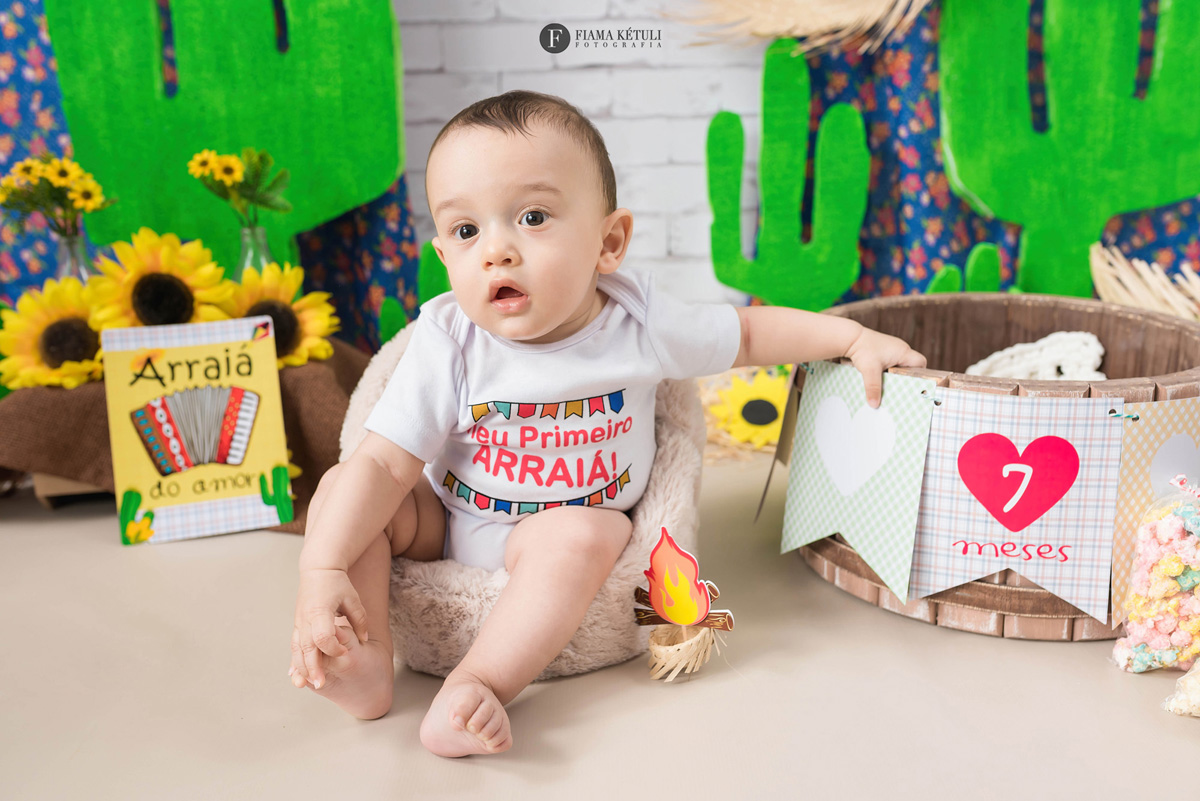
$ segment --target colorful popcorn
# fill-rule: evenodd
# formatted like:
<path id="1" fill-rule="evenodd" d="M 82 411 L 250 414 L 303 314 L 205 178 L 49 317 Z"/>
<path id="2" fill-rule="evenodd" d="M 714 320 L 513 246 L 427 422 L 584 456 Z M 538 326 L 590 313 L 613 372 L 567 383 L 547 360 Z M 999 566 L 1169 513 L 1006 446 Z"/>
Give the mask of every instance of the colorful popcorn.
<path id="1" fill-rule="evenodd" d="M 1155 502 L 1143 516 L 1138 532 L 1129 592 L 1123 604 L 1127 614 L 1126 635 L 1114 645 L 1113 659 L 1121 669 L 1136 673 L 1162 668 L 1189 670 L 1200 654 L 1200 492 L 1181 475 L 1171 481 L 1178 491 Z"/>

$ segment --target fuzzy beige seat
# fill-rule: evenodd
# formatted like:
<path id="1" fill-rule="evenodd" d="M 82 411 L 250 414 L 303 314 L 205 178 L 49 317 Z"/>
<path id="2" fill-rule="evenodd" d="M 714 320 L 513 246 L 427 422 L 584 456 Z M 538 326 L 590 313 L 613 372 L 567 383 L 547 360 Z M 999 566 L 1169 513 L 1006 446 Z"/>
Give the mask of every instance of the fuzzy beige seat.
<path id="1" fill-rule="evenodd" d="M 632 510 L 633 537 L 591 605 L 579 630 L 566 647 L 546 668 L 538 679 L 581 673 L 625 661 L 647 650 L 650 628 L 634 624 L 633 593 L 636 586 L 645 586 L 650 553 L 664 525 L 680 546 L 692 550 L 696 543 L 697 507 L 706 424 L 694 381 L 664 381 L 658 386 L 655 418 L 657 453 L 645 493 Z M 423 563 L 396 557 L 393 566 L 390 623 L 397 656 L 415 670 L 443 677 L 461 661 L 510 576 L 504 568 L 493 572 L 447 560 Z M 351 397 L 341 433 L 341 460 L 347 459 L 365 435 L 363 424 L 385 387 L 419 320 L 393 338 L 373 357 Z"/>

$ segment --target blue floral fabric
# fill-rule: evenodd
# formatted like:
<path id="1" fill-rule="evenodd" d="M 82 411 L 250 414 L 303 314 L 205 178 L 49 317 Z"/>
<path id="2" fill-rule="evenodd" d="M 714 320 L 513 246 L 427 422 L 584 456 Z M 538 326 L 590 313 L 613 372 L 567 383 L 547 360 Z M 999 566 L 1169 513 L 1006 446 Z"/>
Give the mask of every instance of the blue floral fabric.
<path id="1" fill-rule="evenodd" d="M 835 102 L 850 102 L 864 114 L 872 159 L 869 206 L 860 239 L 863 274 L 843 300 L 923 291 L 939 269 L 950 264 L 962 268 L 973 245 L 994 241 L 1000 248 L 1003 288 L 1012 285 L 1020 226 L 980 216 L 951 191 L 943 166 L 939 135 L 938 58 L 940 3 L 933 2 L 906 33 L 869 56 L 835 50 L 811 56 L 813 100 L 810 133 L 813 137 L 823 111 Z M 306 270 L 305 289 L 330 291 L 343 327 L 338 336 L 367 351 L 379 347 L 378 315 L 384 296 L 397 297 L 411 318 L 417 307 L 415 284 L 419 251 L 405 179 L 403 175 L 384 196 L 300 236 L 301 261 Z M 70 139 L 63 118 L 52 50 L 41 0 L 0 0 L 0 171 L 6 172 L 18 160 L 47 150 L 71 155 Z M 1184 262 L 1200 269 L 1200 228 L 1195 197 L 1171 205 L 1113 217 L 1102 238 L 1132 256 L 1156 261 L 1172 273 Z M 0 301 L 11 305 L 26 288 L 39 285 L 54 272 L 55 247 L 43 221 L 34 219 L 25 233 L 7 220 L 0 224 Z M 1030 16 L 1030 86 L 1035 126 L 1045 126 L 1041 37 L 1042 0 L 1032 0 Z M 1152 56 L 1157 0 L 1143 0 L 1139 93 L 1144 93 Z M 173 77 L 172 53 L 166 48 L 164 70 L 168 85 Z M 164 37 L 169 45 L 169 14 L 163 13 Z M 169 0 L 155 0 L 167 12 Z"/>

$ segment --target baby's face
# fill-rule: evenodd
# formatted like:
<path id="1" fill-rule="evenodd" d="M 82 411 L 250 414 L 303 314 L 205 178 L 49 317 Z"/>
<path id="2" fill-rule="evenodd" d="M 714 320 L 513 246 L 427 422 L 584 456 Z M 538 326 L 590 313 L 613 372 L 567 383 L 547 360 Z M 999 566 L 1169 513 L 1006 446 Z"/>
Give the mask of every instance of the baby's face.
<path id="1" fill-rule="evenodd" d="M 599 173 L 592 159 L 565 134 L 535 122 L 528 136 L 475 127 L 460 129 L 446 136 L 432 153 L 427 166 L 426 193 L 438 234 L 432 242 L 448 269 L 449 281 L 459 304 L 471 321 L 497 336 L 529 343 L 554 342 L 569 336 L 594 319 L 604 305 L 595 285 L 598 274 L 616 271 L 625 253 L 633 219 L 627 209 L 619 209 L 606 217 Z"/>

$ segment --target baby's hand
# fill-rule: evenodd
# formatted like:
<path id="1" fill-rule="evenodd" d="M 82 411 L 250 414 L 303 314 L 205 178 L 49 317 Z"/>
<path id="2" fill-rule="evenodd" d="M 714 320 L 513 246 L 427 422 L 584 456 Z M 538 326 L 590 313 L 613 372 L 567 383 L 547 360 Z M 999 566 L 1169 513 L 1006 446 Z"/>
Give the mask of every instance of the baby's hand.
<path id="1" fill-rule="evenodd" d="M 863 375 L 868 403 L 872 408 L 878 408 L 881 401 L 883 373 L 890 366 L 926 367 L 926 357 L 913 349 L 903 340 L 865 327 L 845 354 Z"/>
<path id="2" fill-rule="evenodd" d="M 325 682 L 321 653 L 334 657 L 344 655 L 349 650 L 337 640 L 334 619 L 344 614 L 360 641 L 367 642 L 367 620 L 366 611 L 346 572 L 337 568 L 301 569 L 294 628 L 291 645 L 293 680 L 297 687 L 303 687 L 305 682 L 311 682 L 318 690 Z"/>

